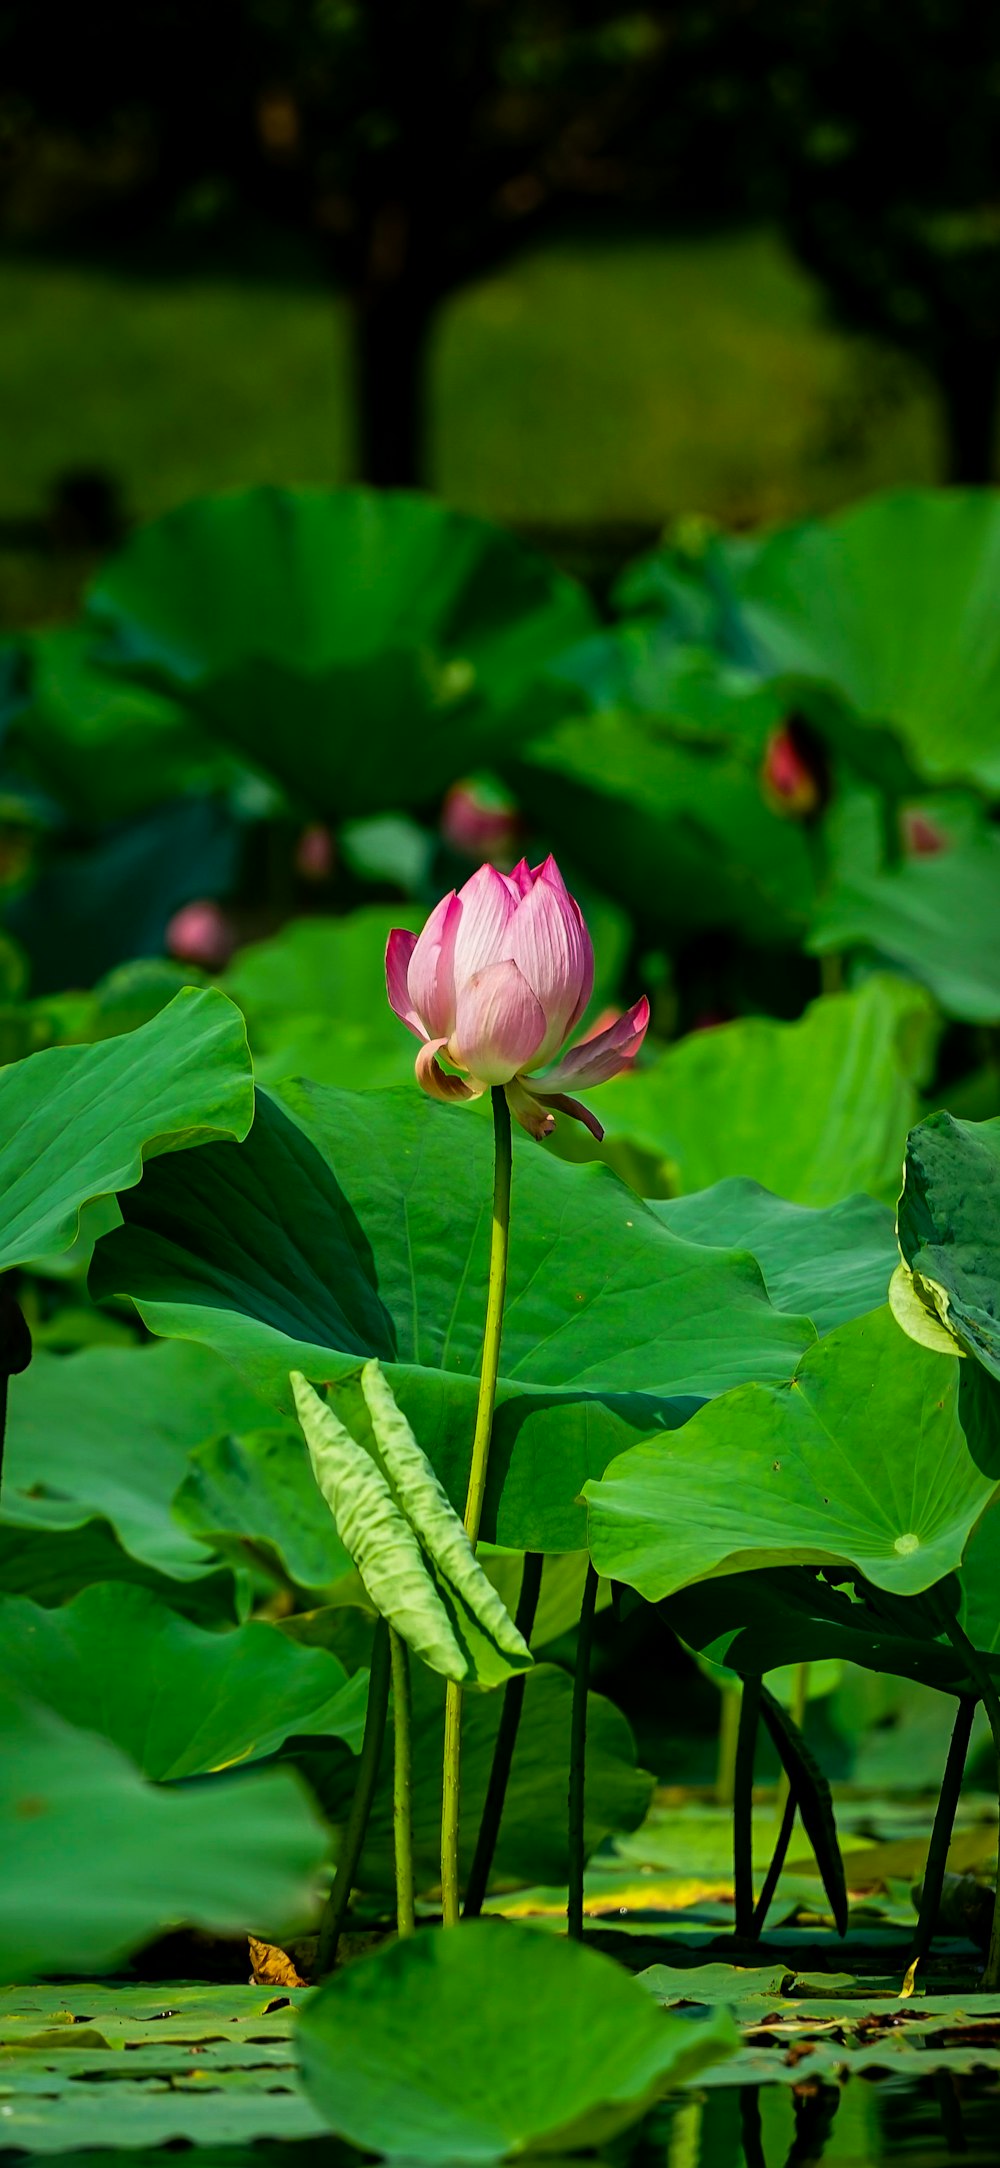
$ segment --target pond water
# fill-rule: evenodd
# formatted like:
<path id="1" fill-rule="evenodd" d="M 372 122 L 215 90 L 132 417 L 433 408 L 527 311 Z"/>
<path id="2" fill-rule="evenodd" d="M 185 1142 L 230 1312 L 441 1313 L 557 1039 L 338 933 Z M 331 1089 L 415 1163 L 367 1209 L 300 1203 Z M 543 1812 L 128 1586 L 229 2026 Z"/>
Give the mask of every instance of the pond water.
<path id="1" fill-rule="evenodd" d="M 812 2086 L 799 2092 L 788 2086 L 718 2088 L 704 2095 L 692 2094 L 665 2108 L 648 2122 L 631 2151 L 627 2168 L 807 2168 L 822 2161 L 824 2168 L 869 2168 L 884 2161 L 905 2168 L 947 2168 L 958 2159 L 995 2168 L 1000 2156 L 1000 2077 L 957 2076 L 946 2070 L 922 2081 L 853 2078 L 842 2085 Z"/>

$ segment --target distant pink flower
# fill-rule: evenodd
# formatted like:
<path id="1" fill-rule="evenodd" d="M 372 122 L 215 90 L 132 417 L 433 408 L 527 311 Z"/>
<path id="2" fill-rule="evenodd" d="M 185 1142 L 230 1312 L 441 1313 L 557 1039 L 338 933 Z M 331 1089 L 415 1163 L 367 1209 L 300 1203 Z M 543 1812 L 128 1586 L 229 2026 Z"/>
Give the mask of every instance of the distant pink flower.
<path id="1" fill-rule="evenodd" d="M 439 901 L 419 936 L 397 929 L 390 934 L 386 954 L 387 991 L 392 1009 L 422 1043 L 415 1065 L 418 1081 L 430 1096 L 449 1102 L 480 1096 L 488 1087 L 503 1085 L 512 1114 L 537 1139 L 551 1133 L 556 1110 L 581 1120 L 599 1140 L 604 1131 L 586 1107 L 564 1094 L 563 1086 L 593 1087 L 624 1070 L 640 1048 L 650 1017 L 645 996 L 613 1024 L 568 1052 L 542 1077 L 527 1073 L 531 1065 L 552 1062 L 579 1023 L 593 987 L 593 950 L 583 916 L 551 857 L 532 870 L 523 859 L 509 876 L 484 863 L 462 888 Z M 435 1057 L 442 1051 L 459 1075 L 444 1071 Z"/>
<path id="2" fill-rule="evenodd" d="M 210 972 L 221 969 L 228 963 L 236 946 L 236 932 L 227 915 L 215 901 L 197 900 L 184 905 L 171 918 L 166 928 L 165 943 L 168 954 L 179 961 L 196 965 Z"/>
<path id="3" fill-rule="evenodd" d="M 314 883 L 324 883 L 330 879 L 334 870 L 336 857 L 334 840 L 330 829 L 323 823 L 313 822 L 303 828 L 296 843 L 294 854 L 294 868 L 301 878 Z"/>
<path id="4" fill-rule="evenodd" d="M 793 818 L 804 819 L 820 811 L 827 794 L 826 766 L 821 745 L 813 732 L 795 716 L 771 734 L 767 744 L 761 774 L 765 794 L 775 811 Z"/>
<path id="5" fill-rule="evenodd" d="M 911 806 L 902 809 L 900 818 L 903 846 L 908 856 L 919 857 L 937 855 L 948 850 L 950 846 L 950 837 L 927 812 L 919 807 Z"/>
<path id="6" fill-rule="evenodd" d="M 496 791 L 473 779 L 458 781 L 448 791 L 442 805 L 440 820 L 441 834 L 456 852 L 476 862 L 486 857 L 509 864 L 514 857 L 520 823 L 516 808 Z"/>

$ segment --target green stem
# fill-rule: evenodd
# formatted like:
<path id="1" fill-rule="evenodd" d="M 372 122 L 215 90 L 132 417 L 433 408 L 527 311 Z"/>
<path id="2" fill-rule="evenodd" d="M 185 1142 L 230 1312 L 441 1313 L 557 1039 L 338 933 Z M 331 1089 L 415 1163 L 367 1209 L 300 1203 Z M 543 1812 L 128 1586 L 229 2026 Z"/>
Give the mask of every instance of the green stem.
<path id="1" fill-rule="evenodd" d="M 574 1674 L 571 1716 L 571 1742 L 568 1801 L 568 1837 L 569 1877 L 567 1915 L 567 1932 L 570 1939 L 583 1940 L 583 1894 L 585 1855 L 585 1796 L 587 1709 L 598 1575 L 592 1563 L 588 1562 L 581 1607 Z"/>
<path id="2" fill-rule="evenodd" d="M 735 1769 L 735 1759 L 741 1697 L 739 1687 L 722 1688 L 719 1725 L 715 1795 L 716 1805 L 731 1806 L 733 1800 Z"/>
<path id="3" fill-rule="evenodd" d="M 911 1968 L 925 1957 L 931 1945 L 938 1915 L 947 1861 L 977 1703 L 975 1696 L 962 1696 L 959 1700 L 935 1817 L 924 1875 L 916 1930 L 910 1957 Z"/>
<path id="4" fill-rule="evenodd" d="M 744 1678 L 737 1741 L 734 1787 L 734 1872 L 735 1930 L 737 1937 L 747 1940 L 752 1939 L 754 1906 L 753 1881 L 753 1826 L 752 1821 L 754 1766 L 762 1685 L 759 1676 L 752 1675 Z"/>
<path id="5" fill-rule="evenodd" d="M 508 1259 L 512 1157 L 511 1120 L 504 1087 L 495 1085 L 491 1090 L 494 1131 L 495 1163 L 487 1307 L 474 1436 L 464 1522 L 473 1549 L 477 1544 L 485 1492 L 499 1365 Z M 459 1835 L 462 1688 L 450 1679 L 446 1687 L 441 1838 L 442 1915 L 445 1926 L 458 1925 L 460 1914 L 458 1853 Z"/>
<path id="6" fill-rule="evenodd" d="M 412 1808 L 412 1707 L 408 1648 L 401 1636 L 390 1627 L 390 1638 L 394 1741 L 394 1780 L 393 1813 L 398 1936 L 403 1937 L 415 1931 Z"/>
<path id="7" fill-rule="evenodd" d="M 796 1815 L 796 1802 L 789 1789 L 785 1801 L 781 1821 L 773 1853 L 761 1891 L 753 1912 L 749 1939 L 755 1942 L 759 1940 L 785 1861 Z"/>
<path id="8" fill-rule="evenodd" d="M 989 1721 L 996 1756 L 998 1788 L 1000 1788 L 1000 1699 L 990 1668 L 975 1649 L 956 1618 L 948 1610 L 944 1602 L 938 1599 L 935 1604 L 936 1611 L 952 1644 L 963 1657 L 969 1677 L 977 1687 Z M 999 1864 L 989 1947 L 982 1985 L 991 1992 L 1000 1988 L 1000 1862 Z"/>
<path id="9" fill-rule="evenodd" d="M 500 1719 L 475 1852 L 467 1881 L 463 1917 L 468 1918 L 480 1916 L 493 1862 L 519 1728 L 525 1692 L 526 1674 L 520 1673 L 510 1679 L 505 1687 Z M 525 1554 L 515 1624 L 529 1646 L 539 1598 L 544 1560 L 542 1554 L 529 1552 Z"/>
<path id="10" fill-rule="evenodd" d="M 804 1726 L 807 1709 L 810 1672 L 810 1662 L 800 1662 L 795 1666 L 790 1713 L 794 1726 L 801 1732 Z M 790 1781 L 787 1769 L 782 1765 L 778 1780 L 775 1805 L 775 1818 L 779 1829 L 783 1826 L 790 1794 Z"/>
<path id="11" fill-rule="evenodd" d="M 372 1645 L 366 1717 L 356 1785 L 333 1883 L 319 1930 L 318 1973 L 323 1978 L 334 1968 L 339 1941 L 363 1847 L 377 1782 L 387 1719 L 390 1682 L 390 1630 L 384 1618 L 377 1617 Z"/>

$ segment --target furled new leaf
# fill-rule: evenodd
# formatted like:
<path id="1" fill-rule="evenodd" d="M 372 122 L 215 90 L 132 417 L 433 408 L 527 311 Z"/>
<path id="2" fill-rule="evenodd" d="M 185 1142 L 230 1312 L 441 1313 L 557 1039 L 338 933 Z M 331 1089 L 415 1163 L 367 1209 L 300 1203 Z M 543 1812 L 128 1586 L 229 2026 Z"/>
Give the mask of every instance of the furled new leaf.
<path id="1" fill-rule="evenodd" d="M 494 1686 L 531 1664 L 530 1652 L 476 1558 L 463 1526 L 396 1401 L 377 1361 L 372 1360 L 361 1371 L 361 1388 L 374 1440 L 374 1454 L 358 1441 L 300 1373 L 291 1374 L 296 1405 L 318 1484 L 376 1608 L 431 1667 L 450 1678 Z"/>

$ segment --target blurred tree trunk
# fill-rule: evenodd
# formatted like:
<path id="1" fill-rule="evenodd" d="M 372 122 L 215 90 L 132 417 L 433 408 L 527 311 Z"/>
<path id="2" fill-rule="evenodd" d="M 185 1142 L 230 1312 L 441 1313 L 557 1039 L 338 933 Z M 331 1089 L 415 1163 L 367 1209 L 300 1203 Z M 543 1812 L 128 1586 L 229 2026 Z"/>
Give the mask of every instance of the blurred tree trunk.
<path id="1" fill-rule="evenodd" d="M 991 343 L 968 343 L 953 355 L 942 369 L 939 378 L 944 409 L 946 438 L 947 480 L 954 484 L 987 484 L 994 479 L 996 438 L 1000 400 L 1000 350 Z"/>
<path id="2" fill-rule="evenodd" d="M 434 311 L 428 296 L 414 292 L 401 282 L 376 285 L 357 297 L 354 308 L 355 470 L 360 480 L 382 488 L 425 487 L 428 483 L 426 451 L 426 381 L 429 338 Z"/>

